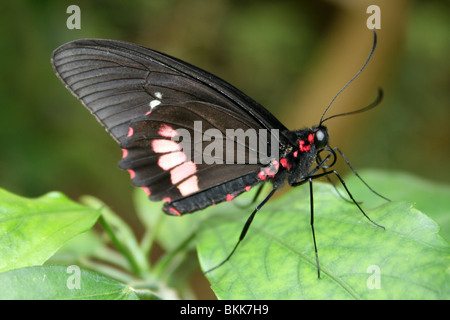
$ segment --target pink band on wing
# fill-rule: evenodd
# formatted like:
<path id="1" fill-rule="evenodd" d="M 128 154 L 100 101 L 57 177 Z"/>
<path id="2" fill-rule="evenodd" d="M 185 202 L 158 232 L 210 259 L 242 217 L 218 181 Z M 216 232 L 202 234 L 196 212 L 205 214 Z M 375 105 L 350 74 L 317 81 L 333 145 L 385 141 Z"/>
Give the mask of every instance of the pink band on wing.
<path id="1" fill-rule="evenodd" d="M 186 161 L 187 157 L 185 153 L 181 151 L 177 152 L 176 152 L 165 154 L 160 156 L 158 160 L 158 165 L 164 170 L 168 170 L 177 166 L 181 164 Z"/>
<path id="2" fill-rule="evenodd" d="M 166 124 L 162 124 L 159 129 L 158 134 L 164 137 L 166 137 L 170 138 L 174 137 L 178 135 L 177 131 L 175 130 L 170 126 Z"/>
<path id="3" fill-rule="evenodd" d="M 156 140 L 152 140 L 152 150 L 156 153 L 165 153 L 177 151 L 181 150 L 181 146 L 177 143 L 175 141 L 164 139 L 154 139 Z"/>
<path id="4" fill-rule="evenodd" d="M 175 184 L 188 177 L 196 173 L 197 172 L 197 168 L 194 162 L 190 161 L 182 164 L 176 167 L 170 171 L 172 184 Z"/>
<path id="5" fill-rule="evenodd" d="M 199 191 L 198 181 L 198 177 L 194 175 L 181 183 L 177 186 L 182 196 L 186 196 L 196 192 Z"/>

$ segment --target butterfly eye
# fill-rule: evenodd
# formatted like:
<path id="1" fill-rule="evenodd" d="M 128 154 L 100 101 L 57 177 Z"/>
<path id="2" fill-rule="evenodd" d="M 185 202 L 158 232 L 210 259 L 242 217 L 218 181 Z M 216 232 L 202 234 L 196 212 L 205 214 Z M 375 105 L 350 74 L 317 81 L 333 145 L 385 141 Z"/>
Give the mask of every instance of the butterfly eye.
<path id="1" fill-rule="evenodd" d="M 316 146 L 317 150 L 326 146 L 328 142 L 328 132 L 326 128 L 324 127 L 319 127 L 315 134 L 314 138 L 314 142 Z"/>

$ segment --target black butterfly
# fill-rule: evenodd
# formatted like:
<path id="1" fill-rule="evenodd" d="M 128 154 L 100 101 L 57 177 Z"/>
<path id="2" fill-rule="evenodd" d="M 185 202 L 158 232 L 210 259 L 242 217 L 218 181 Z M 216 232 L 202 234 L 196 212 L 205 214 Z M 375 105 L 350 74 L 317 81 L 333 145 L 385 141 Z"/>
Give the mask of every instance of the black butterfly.
<path id="1" fill-rule="evenodd" d="M 152 201 L 165 201 L 163 209 L 166 214 L 179 215 L 193 212 L 224 201 L 228 201 L 255 186 L 270 181 L 274 188 L 252 213 L 243 229 L 238 242 L 229 256 L 212 270 L 219 266 L 229 259 L 245 235 L 256 213 L 286 181 L 293 187 L 309 182 L 311 188 L 313 179 L 334 174 L 342 183 L 351 199 L 366 217 L 371 221 L 353 198 L 338 173 L 330 169 L 335 162 L 337 148 L 328 147 L 328 131 L 323 122 L 335 116 L 320 120 L 318 125 L 309 129 L 290 131 L 262 106 L 228 83 L 207 72 L 175 58 L 135 44 L 111 40 L 85 39 L 66 43 L 54 51 L 52 58 L 54 71 L 65 85 L 97 119 L 120 145 L 124 153 L 118 167 L 129 170 L 133 185 L 144 188 Z M 212 137 L 186 146 L 177 140 L 182 131 L 193 135 L 206 133 L 210 128 L 223 135 L 223 146 L 234 150 L 232 162 L 223 155 L 211 154 L 201 162 L 191 161 L 212 143 Z M 264 129 L 277 139 L 267 139 L 265 151 L 255 150 L 245 139 L 236 139 L 227 133 L 227 129 L 253 130 L 257 133 Z M 311 191 L 311 223 L 319 275 L 320 275 L 313 223 L 313 204 Z M 374 107 L 381 99 L 381 90 L 378 99 L 367 107 L 346 114 L 361 112 Z M 267 161 L 267 151 L 274 147 L 278 152 Z M 249 162 L 252 152 L 256 152 L 256 161 Z M 375 33 L 374 44 L 367 63 L 375 48 L 377 38 Z M 322 159 L 319 154 L 327 150 L 327 156 Z M 196 121 L 201 124 L 201 129 L 195 126 Z M 358 73 L 347 85 L 363 70 L 365 64 Z M 237 163 L 236 158 L 245 160 Z"/>

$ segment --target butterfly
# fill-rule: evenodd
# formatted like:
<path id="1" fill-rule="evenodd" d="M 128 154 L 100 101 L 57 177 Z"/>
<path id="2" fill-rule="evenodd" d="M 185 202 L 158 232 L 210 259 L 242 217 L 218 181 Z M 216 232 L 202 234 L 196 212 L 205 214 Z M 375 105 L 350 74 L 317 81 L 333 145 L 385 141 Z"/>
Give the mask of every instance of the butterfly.
<path id="1" fill-rule="evenodd" d="M 250 215 L 233 250 L 228 257 L 210 271 L 225 263 L 232 255 L 244 237 L 256 213 L 286 182 L 293 187 L 308 183 L 312 191 L 312 181 L 320 177 L 337 176 L 353 202 L 369 220 L 373 223 L 354 199 L 337 171 L 330 169 L 336 161 L 336 151 L 350 164 L 341 151 L 328 145 L 329 134 L 324 122 L 337 116 L 352 114 L 368 110 L 379 103 L 382 95 L 380 90 L 377 100 L 366 107 L 355 111 L 324 118 L 331 104 L 326 109 L 318 125 L 310 128 L 292 131 L 286 128 L 280 121 L 261 105 L 225 81 L 201 69 L 168 55 L 135 44 L 120 41 L 99 39 L 83 39 L 66 43 L 54 51 L 51 59 L 54 71 L 67 88 L 92 114 L 119 144 L 124 153 L 118 167 L 129 171 L 132 184 L 145 190 L 151 201 L 164 201 L 163 210 L 166 214 L 179 216 L 197 211 L 222 202 L 231 200 L 254 187 L 268 182 L 272 183 L 272 189 Z M 311 223 L 319 277 L 320 271 L 313 222 L 313 203 L 311 190 Z M 346 86 L 362 71 L 372 55 L 376 45 L 376 34 L 374 31 L 374 44 L 368 59 L 362 68 Z M 260 140 L 257 144 L 249 142 L 253 136 Z M 328 152 L 323 159 L 319 153 Z"/>

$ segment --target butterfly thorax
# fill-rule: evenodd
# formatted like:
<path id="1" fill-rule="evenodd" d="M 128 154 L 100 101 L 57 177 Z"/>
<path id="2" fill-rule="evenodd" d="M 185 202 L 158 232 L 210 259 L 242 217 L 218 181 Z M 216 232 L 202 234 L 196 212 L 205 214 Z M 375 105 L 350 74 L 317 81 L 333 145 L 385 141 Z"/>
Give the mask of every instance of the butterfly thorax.
<path id="1" fill-rule="evenodd" d="M 280 165 L 284 168 L 286 173 L 278 179 L 273 180 L 275 184 L 280 183 L 279 179 L 282 178 L 284 180 L 287 174 L 288 183 L 291 185 L 303 179 L 309 175 L 312 169 L 312 166 L 317 156 L 317 153 L 327 145 L 328 141 L 328 131 L 326 127 L 322 126 L 318 126 L 310 128 L 292 131 L 290 132 L 296 135 L 296 142 L 293 147 L 286 148 L 284 152 L 280 156 Z"/>

